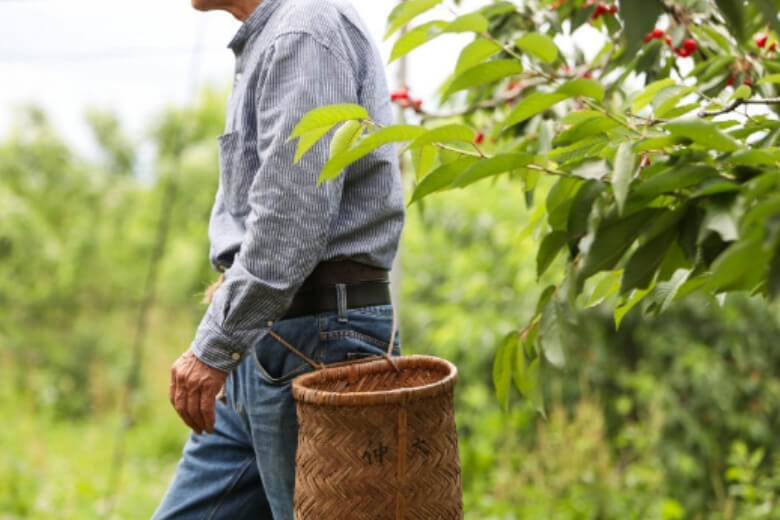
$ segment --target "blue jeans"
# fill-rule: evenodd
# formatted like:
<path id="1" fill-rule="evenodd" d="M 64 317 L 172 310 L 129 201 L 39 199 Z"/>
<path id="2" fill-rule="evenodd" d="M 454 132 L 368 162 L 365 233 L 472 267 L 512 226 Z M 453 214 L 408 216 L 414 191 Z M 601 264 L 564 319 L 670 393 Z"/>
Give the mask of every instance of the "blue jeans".
<path id="1" fill-rule="evenodd" d="M 227 405 L 217 400 L 215 410 L 216 420 L 213 434 L 190 434 L 170 486 L 153 516 L 153 520 L 174 519 L 221 519 L 292 520 L 297 440 L 297 421 L 295 403 L 291 393 L 291 382 L 293 378 L 314 368 L 270 336 L 266 336 L 250 348 L 243 360 L 229 375 L 226 382 Z M 388 304 L 347 309 L 277 321 L 272 328 L 279 336 L 317 362 L 328 364 L 367 355 L 385 353 L 389 344 L 392 320 L 392 306 Z M 397 332 L 392 355 L 400 355 L 400 339 Z"/>

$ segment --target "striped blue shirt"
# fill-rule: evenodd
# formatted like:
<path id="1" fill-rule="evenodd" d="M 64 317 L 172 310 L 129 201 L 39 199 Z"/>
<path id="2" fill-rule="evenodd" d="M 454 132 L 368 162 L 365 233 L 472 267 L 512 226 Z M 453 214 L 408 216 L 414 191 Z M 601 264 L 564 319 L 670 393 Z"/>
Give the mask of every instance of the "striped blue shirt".
<path id="1" fill-rule="evenodd" d="M 197 330 L 191 348 L 196 357 L 212 367 L 228 372 L 238 364 L 250 347 L 267 333 L 270 324 L 284 315 L 301 283 L 321 260 L 350 259 L 389 270 L 396 252 L 404 220 L 403 194 L 395 146 L 386 145 L 347 168 L 336 180 L 317 186 L 318 175 L 328 156 L 331 132 L 294 165 L 296 142 L 287 140 L 294 126 L 307 111 L 323 105 L 354 102 L 365 107 L 374 119 L 383 124 L 391 124 L 392 112 L 382 59 L 357 12 L 347 0 L 264 0 L 246 19 L 228 46 L 236 57 L 234 86 L 228 101 L 225 133 L 218 137 L 220 179 L 209 221 L 210 261 L 215 270 L 224 271 L 226 280 L 217 290 Z"/>

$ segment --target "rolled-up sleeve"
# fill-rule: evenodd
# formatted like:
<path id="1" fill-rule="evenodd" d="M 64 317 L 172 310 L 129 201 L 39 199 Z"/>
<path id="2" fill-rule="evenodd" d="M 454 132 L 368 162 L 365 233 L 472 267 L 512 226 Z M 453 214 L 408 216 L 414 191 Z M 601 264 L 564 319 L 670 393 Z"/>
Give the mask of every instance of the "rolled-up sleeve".
<path id="1" fill-rule="evenodd" d="M 228 372 L 238 364 L 248 349 L 266 334 L 272 321 L 281 318 L 287 310 L 296 291 L 324 254 L 332 223 L 338 214 L 344 177 L 317 185 L 319 174 L 328 157 L 330 134 L 315 145 L 298 164 L 293 164 L 296 142 L 287 140 L 294 127 L 303 115 L 314 108 L 329 104 L 358 102 L 357 84 L 353 71 L 345 57 L 307 33 L 289 33 L 278 37 L 264 54 L 256 95 L 256 128 L 245 130 L 250 135 L 256 132 L 256 149 L 259 166 L 247 193 L 250 213 L 247 217 L 245 238 L 230 268 L 225 271 L 225 280 L 216 292 L 198 328 L 190 348 L 199 359 L 210 366 Z"/>

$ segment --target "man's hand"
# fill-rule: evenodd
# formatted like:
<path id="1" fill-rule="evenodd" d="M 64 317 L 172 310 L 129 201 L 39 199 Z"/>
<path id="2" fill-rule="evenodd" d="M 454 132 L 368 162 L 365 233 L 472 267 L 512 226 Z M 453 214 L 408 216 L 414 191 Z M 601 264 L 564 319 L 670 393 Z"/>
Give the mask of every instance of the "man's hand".
<path id="1" fill-rule="evenodd" d="M 169 394 L 170 401 L 185 423 L 197 433 L 213 433 L 215 418 L 214 411 L 215 399 L 227 377 L 227 373 L 213 368 L 203 363 L 189 349 L 175 361 L 171 369 L 171 382 Z"/>

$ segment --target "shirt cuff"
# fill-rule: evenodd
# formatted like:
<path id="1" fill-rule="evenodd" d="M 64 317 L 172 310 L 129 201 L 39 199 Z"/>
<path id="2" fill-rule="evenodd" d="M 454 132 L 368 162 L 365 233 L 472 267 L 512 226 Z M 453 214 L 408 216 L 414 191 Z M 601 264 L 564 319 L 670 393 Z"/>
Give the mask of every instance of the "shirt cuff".
<path id="1" fill-rule="evenodd" d="M 236 367 L 249 352 L 249 346 L 254 344 L 267 334 L 269 328 L 263 328 L 253 331 L 244 331 L 230 335 L 219 326 L 211 323 L 206 316 L 199 326 L 190 347 L 195 357 L 205 364 L 215 369 L 228 373 Z"/>

